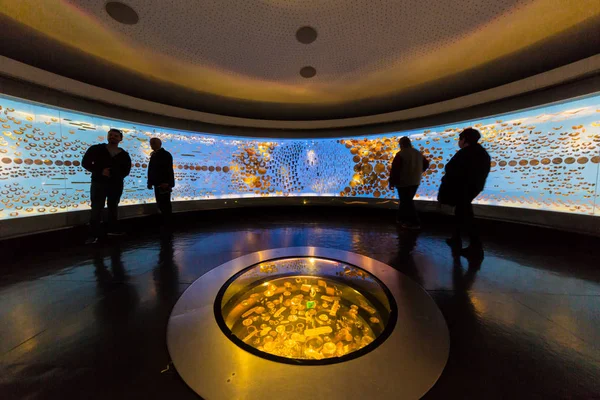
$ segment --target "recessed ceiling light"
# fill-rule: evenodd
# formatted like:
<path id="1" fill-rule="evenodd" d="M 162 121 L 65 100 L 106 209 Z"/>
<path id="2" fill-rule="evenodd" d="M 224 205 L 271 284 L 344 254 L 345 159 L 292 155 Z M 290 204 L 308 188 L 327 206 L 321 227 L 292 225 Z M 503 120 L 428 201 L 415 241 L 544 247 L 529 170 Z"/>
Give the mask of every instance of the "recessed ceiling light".
<path id="1" fill-rule="evenodd" d="M 300 71 L 300 75 L 305 78 L 311 78 L 315 76 L 316 74 L 316 70 L 314 67 L 310 66 L 304 66 Z"/>
<path id="2" fill-rule="evenodd" d="M 119 2 L 108 2 L 105 7 L 106 11 L 112 18 L 118 22 L 129 25 L 135 24 L 139 21 L 139 17 L 135 10 L 129 6 L 123 3 Z"/>
<path id="3" fill-rule="evenodd" d="M 296 37 L 299 42 L 305 44 L 309 44 L 315 41 L 317 37 L 317 32 L 314 28 L 307 26 L 303 27 L 301 27 L 296 33 Z"/>

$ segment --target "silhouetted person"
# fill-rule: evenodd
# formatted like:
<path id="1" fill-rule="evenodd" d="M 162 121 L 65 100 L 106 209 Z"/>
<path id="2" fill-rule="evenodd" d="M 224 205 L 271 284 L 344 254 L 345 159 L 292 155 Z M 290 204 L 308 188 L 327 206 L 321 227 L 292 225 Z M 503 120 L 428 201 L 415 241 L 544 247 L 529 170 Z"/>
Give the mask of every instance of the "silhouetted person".
<path id="1" fill-rule="evenodd" d="M 156 201 L 163 219 L 163 223 L 168 223 L 172 214 L 171 195 L 172 190 L 175 185 L 172 155 L 162 147 L 162 143 L 160 139 L 156 138 L 150 138 L 150 145 L 153 151 L 151 154 L 148 170 L 148 179 L 147 183 L 148 189 L 154 188 Z"/>
<path id="2" fill-rule="evenodd" d="M 400 146 L 400 150 L 395 156 L 393 160 L 390 174 L 389 183 L 390 190 L 394 187 L 397 189 L 399 198 L 399 207 L 397 221 L 402 227 L 416 229 L 420 229 L 420 222 L 413 200 L 419 186 L 423 172 L 429 167 L 429 161 L 417 150 L 413 148 L 409 137 L 402 137 L 399 142 Z"/>
<path id="3" fill-rule="evenodd" d="M 483 258 L 483 249 L 474 220 L 472 202 L 483 189 L 491 167 L 491 160 L 489 154 L 478 142 L 481 136 L 478 130 L 467 128 L 460 133 L 459 140 L 460 149 L 447 164 L 438 195 L 438 201 L 443 204 L 455 206 L 455 231 L 453 235 L 447 242 L 453 250 L 453 254 L 459 254 L 466 257 Z M 469 246 L 463 250 L 461 235 L 464 232 L 468 234 L 470 242 Z"/>
<path id="4" fill-rule="evenodd" d="M 100 226 L 103 210 L 106 202 L 108 209 L 108 227 L 107 231 L 109 235 L 119 235 L 123 234 L 117 226 L 118 216 L 118 206 L 123 190 L 123 179 L 129 175 L 131 167 L 131 159 L 128 153 L 117 145 L 123 140 L 123 133 L 116 129 L 109 129 L 107 136 L 108 143 L 93 145 L 86 152 L 82 161 L 82 166 L 88 171 L 92 173 L 91 178 L 90 198 L 91 202 L 91 216 L 90 220 L 91 230 L 91 236 L 87 243 L 96 243 L 100 235 Z"/>

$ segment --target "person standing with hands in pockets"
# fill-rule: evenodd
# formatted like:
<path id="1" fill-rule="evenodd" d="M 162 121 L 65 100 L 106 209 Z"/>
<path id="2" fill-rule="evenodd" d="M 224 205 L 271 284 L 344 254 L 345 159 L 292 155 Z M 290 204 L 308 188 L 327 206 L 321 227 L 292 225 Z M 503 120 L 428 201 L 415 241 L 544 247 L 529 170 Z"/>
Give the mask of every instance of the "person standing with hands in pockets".
<path id="1" fill-rule="evenodd" d="M 120 235 L 124 233 L 117 227 L 118 215 L 118 205 L 123 192 L 124 178 L 129 175 L 131 168 L 131 159 L 128 153 L 118 145 L 123 139 L 123 133 L 117 129 L 109 129 L 107 136 L 107 143 L 93 145 L 87 150 L 82 160 L 82 166 L 91 173 L 91 186 L 90 190 L 91 208 L 90 226 L 92 234 L 86 243 L 96 243 L 100 236 L 100 225 L 102 217 L 102 212 L 106 202 L 108 209 L 108 225 L 107 234 L 112 235 Z"/>
<path id="2" fill-rule="evenodd" d="M 156 201 L 163 220 L 163 224 L 166 225 L 170 222 L 172 212 L 171 197 L 171 192 L 175 185 L 172 155 L 162 147 L 162 141 L 158 138 L 150 138 L 150 146 L 152 151 L 148 168 L 148 178 L 147 185 L 148 189 L 154 188 Z"/>

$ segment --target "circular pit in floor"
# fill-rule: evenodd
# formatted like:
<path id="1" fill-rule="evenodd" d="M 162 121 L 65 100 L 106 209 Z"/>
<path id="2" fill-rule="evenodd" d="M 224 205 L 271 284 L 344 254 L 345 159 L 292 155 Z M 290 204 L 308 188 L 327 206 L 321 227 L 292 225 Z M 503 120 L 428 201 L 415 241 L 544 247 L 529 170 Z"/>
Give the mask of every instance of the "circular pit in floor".
<path id="1" fill-rule="evenodd" d="M 340 250 L 312 247 L 297 247 L 259 251 L 230 261 L 210 271 L 195 281 L 183 294 L 173 309 L 168 325 L 167 342 L 174 366 L 187 384 L 203 398 L 216 399 L 275 397 L 279 399 L 314 398 L 418 398 L 425 394 L 438 379 L 447 361 L 449 350 L 449 335 L 443 316 L 430 296 L 418 285 L 394 268 L 368 257 Z"/>

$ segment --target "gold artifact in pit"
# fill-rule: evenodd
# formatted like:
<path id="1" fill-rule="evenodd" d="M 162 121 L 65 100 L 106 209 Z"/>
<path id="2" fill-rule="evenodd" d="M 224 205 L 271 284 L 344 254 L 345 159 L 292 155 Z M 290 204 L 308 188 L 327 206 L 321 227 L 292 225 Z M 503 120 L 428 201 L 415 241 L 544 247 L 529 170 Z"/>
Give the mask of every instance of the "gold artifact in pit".
<path id="1" fill-rule="evenodd" d="M 252 287 L 249 291 L 223 308 L 223 315 L 231 331 L 244 342 L 264 352 L 283 357 L 301 359 L 317 359 L 339 357 L 360 349 L 371 343 L 384 329 L 384 319 L 370 301 L 355 289 L 341 282 L 313 276 L 280 277 L 266 283 Z"/>

